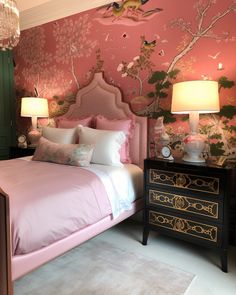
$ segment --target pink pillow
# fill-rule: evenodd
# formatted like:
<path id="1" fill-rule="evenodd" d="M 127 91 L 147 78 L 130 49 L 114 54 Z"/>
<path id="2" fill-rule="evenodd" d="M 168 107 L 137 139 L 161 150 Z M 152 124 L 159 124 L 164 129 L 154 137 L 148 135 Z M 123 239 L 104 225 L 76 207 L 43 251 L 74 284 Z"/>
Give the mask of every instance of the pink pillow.
<path id="1" fill-rule="evenodd" d="M 121 147 L 120 152 L 121 162 L 124 163 L 131 163 L 131 161 L 129 151 L 129 143 L 131 136 L 132 138 L 133 123 L 132 119 L 120 119 L 122 120 L 114 119 L 108 119 L 102 116 L 103 115 L 98 115 L 96 118 L 96 129 L 108 130 L 119 131 L 123 131 L 126 136 L 126 138 L 125 142 Z"/>
<path id="2" fill-rule="evenodd" d="M 57 127 L 62 128 L 73 128 L 79 126 L 77 125 L 81 125 L 87 127 L 93 127 L 91 126 L 92 124 L 93 116 L 91 116 L 84 118 L 80 119 L 76 119 L 60 118 L 56 119 L 56 121 Z"/>
<path id="3" fill-rule="evenodd" d="M 53 163 L 69 165 L 76 166 L 89 166 L 92 156 L 94 147 L 93 145 L 79 144 L 65 144 L 55 143 L 50 141 L 43 137 L 41 137 L 38 144 L 34 154 L 31 160 L 38 161 L 53 162 Z"/>

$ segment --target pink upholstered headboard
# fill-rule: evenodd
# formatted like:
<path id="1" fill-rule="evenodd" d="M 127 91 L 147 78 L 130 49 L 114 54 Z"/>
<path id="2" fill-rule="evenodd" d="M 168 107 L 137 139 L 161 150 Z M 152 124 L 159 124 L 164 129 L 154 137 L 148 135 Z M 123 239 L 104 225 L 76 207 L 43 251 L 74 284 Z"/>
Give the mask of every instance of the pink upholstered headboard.
<path id="1" fill-rule="evenodd" d="M 76 119 L 77 118 L 82 118 L 91 115 L 96 115 L 100 114 L 110 119 L 119 119 L 132 118 L 135 122 L 135 126 L 134 135 L 131 141 L 130 148 L 130 155 L 133 163 L 143 168 L 143 159 L 147 157 L 147 119 L 143 117 L 139 117 L 133 114 L 130 109 L 128 104 L 122 101 L 122 96 L 119 88 L 109 84 L 104 80 L 102 71 L 98 73 L 95 73 L 94 77 L 90 84 L 78 91 L 75 104 L 71 105 L 68 111 L 63 117 Z"/>

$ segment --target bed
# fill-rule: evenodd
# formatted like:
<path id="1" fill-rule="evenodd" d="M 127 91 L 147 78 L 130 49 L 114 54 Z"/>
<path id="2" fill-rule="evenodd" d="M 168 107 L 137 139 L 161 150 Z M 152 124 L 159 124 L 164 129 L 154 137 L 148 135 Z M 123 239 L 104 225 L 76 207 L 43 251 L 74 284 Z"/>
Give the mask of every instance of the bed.
<path id="1" fill-rule="evenodd" d="M 43 243 L 38 249 L 31 245 L 28 250 L 24 250 L 24 244 L 30 244 L 21 239 L 15 237 L 15 232 L 20 232 L 20 223 L 12 223 L 16 212 L 24 212 L 25 209 L 22 204 L 20 209 L 16 210 L 14 199 L 10 195 L 18 193 L 13 189 L 17 186 L 2 186 L 0 182 L 0 295 L 13 295 L 13 281 L 17 279 L 36 268 L 71 249 L 131 216 L 142 209 L 142 200 L 141 192 L 134 189 L 136 196 L 130 199 L 130 203 L 127 207 L 117 211 L 115 205 L 111 205 L 111 199 L 102 201 L 100 195 L 94 202 L 100 203 L 97 206 L 101 212 L 97 213 L 96 208 L 91 208 L 89 224 L 86 224 L 77 230 L 73 228 L 72 232 L 66 234 L 49 243 Z M 113 175 L 115 179 L 119 173 L 119 169 L 125 168 L 126 171 L 131 171 L 143 168 L 143 160 L 146 156 L 147 152 L 147 123 L 146 118 L 135 116 L 131 111 L 128 104 L 123 102 L 120 90 L 116 87 L 107 83 L 103 77 L 103 73 L 95 73 L 93 80 L 85 87 L 78 91 L 75 104 L 71 105 L 67 113 L 58 119 L 57 123 L 60 122 L 92 117 L 94 118 L 99 117 L 108 119 L 108 123 L 112 120 L 125 120 L 127 119 L 132 121 L 132 136 L 129 137 L 129 156 L 132 162 L 121 167 L 112 167 Z M 80 183 L 85 178 L 92 179 L 92 174 L 95 174 L 94 190 L 100 185 L 101 194 L 105 194 L 109 197 L 109 183 L 106 188 L 105 179 L 102 185 L 96 182 L 99 177 L 107 173 L 106 165 L 98 163 L 85 168 L 70 166 L 38 161 L 32 161 L 30 157 L 29 158 L 15 159 L 1 162 L 1 170 L 6 170 L 6 174 L 9 176 L 12 170 L 22 171 L 20 176 L 13 175 L 12 182 L 21 182 L 22 192 L 18 194 L 20 200 L 21 194 L 26 194 L 30 197 L 38 192 L 42 186 L 37 187 L 37 180 L 43 181 L 43 171 L 48 171 L 51 181 L 57 182 L 52 176 L 64 175 L 57 180 L 58 185 L 52 185 L 48 186 L 54 195 L 55 208 L 51 211 L 59 213 L 59 207 L 63 207 L 63 205 L 58 205 L 61 192 L 65 190 L 68 200 L 70 195 L 67 189 L 72 189 L 72 196 L 76 187 L 81 187 L 72 181 L 75 169 L 83 170 L 84 176 L 80 176 Z M 92 132 L 90 127 L 86 127 L 80 126 L 80 141 L 84 136 L 83 132 L 89 130 Z M 27 171 L 30 168 L 30 181 L 23 177 L 23 171 Z M 36 191 L 28 189 L 29 183 L 34 183 Z M 40 207 L 37 203 L 37 207 L 27 206 L 33 208 L 32 215 L 37 212 L 35 209 Z M 91 198 L 87 198 L 85 206 L 90 206 L 90 202 Z M 33 170 L 38 171 L 36 176 L 33 176 Z M 45 192 L 45 184 L 42 190 L 43 195 Z M 131 180 L 136 178 L 131 175 Z M 96 169 L 96 173 L 90 171 Z M 49 218 L 48 227 L 51 223 Z M 106 144 L 103 149 L 106 151 Z M 42 175 L 38 179 L 37 175 Z M 101 156 L 97 157 L 100 161 Z M 43 206 L 48 206 L 47 203 Z M 70 222 L 68 226 L 70 229 Z"/>

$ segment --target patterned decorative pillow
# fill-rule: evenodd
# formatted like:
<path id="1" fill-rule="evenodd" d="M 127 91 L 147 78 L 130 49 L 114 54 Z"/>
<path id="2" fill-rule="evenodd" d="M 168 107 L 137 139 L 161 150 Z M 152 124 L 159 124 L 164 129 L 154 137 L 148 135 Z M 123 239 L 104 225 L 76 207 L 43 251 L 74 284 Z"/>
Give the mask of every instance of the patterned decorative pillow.
<path id="1" fill-rule="evenodd" d="M 38 145 L 32 158 L 32 160 L 37 161 L 43 161 L 75 166 L 89 166 L 93 153 L 94 145 L 78 144 L 65 144 L 55 143 L 48 140 L 43 137 L 41 137 Z"/>
<path id="2" fill-rule="evenodd" d="M 89 116 L 84 118 L 79 119 L 75 119 L 61 118 L 55 119 L 57 124 L 57 127 L 62 128 L 74 128 L 80 125 L 88 127 L 92 127 L 93 116 Z"/>
<path id="3" fill-rule="evenodd" d="M 101 115 L 96 116 L 96 129 L 122 131 L 125 133 L 126 137 L 125 143 L 122 146 L 120 152 L 121 162 L 124 163 L 131 163 L 131 161 L 129 151 L 130 147 L 129 142 L 130 142 L 130 138 L 132 138 L 132 131 L 134 130 L 133 125 L 134 125 L 132 119 L 108 119 Z"/>

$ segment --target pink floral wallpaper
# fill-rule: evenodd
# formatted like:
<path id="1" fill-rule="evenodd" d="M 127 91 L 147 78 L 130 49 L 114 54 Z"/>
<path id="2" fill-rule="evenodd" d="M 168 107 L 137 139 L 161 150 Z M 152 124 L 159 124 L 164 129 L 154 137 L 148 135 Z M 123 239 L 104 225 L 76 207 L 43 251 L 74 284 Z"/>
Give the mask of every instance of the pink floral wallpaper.
<path id="1" fill-rule="evenodd" d="M 188 130 L 188 119 L 184 116 L 170 114 L 172 84 L 179 81 L 194 80 L 219 80 L 220 101 L 221 109 L 219 114 L 201 115 L 200 124 L 200 132 L 206 134 L 209 140 L 208 153 L 213 156 L 226 155 L 231 158 L 235 158 L 236 144 L 236 69 L 236 28 L 235 24 L 236 14 L 236 4 L 234 0 L 124 0 L 26 30 L 22 32 L 19 44 L 14 51 L 15 71 L 15 77 L 18 107 L 21 96 L 32 95 L 48 98 L 50 109 L 50 119 L 45 121 L 41 120 L 41 124 L 53 124 L 53 118 L 66 112 L 70 104 L 74 102 L 76 92 L 90 81 L 95 71 L 104 71 L 105 79 L 110 83 L 120 87 L 124 101 L 129 102 L 132 109 L 137 115 L 149 117 L 150 129 L 150 148 L 154 145 L 156 137 L 155 131 L 164 120 L 165 131 L 170 138 L 173 150 L 177 153 L 181 153 L 181 143 Z M 20 118 L 18 108 L 18 133 L 25 133 L 30 124 L 28 119 Z"/>

